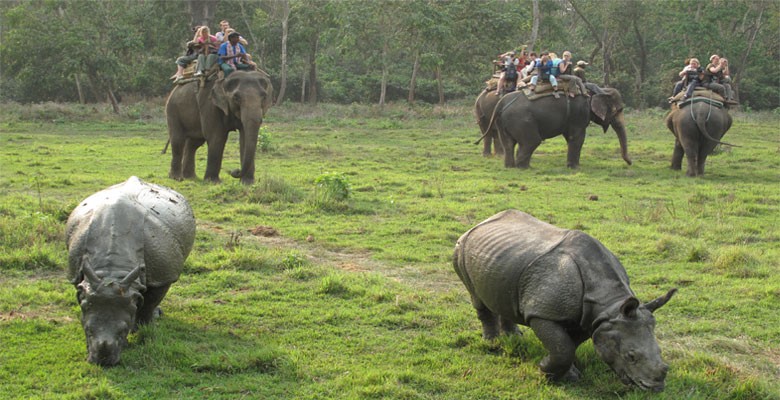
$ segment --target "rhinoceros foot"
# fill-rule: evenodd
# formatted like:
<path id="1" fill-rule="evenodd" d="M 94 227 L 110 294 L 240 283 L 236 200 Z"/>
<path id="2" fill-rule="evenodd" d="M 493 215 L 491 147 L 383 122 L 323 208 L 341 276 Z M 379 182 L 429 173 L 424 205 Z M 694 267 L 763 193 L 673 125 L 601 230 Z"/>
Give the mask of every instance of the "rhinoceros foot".
<path id="1" fill-rule="evenodd" d="M 583 376 L 581 372 L 576 368 L 573 364 L 565 373 L 559 376 L 552 374 L 546 374 L 550 381 L 563 383 L 568 382 L 576 382 L 580 380 Z"/>

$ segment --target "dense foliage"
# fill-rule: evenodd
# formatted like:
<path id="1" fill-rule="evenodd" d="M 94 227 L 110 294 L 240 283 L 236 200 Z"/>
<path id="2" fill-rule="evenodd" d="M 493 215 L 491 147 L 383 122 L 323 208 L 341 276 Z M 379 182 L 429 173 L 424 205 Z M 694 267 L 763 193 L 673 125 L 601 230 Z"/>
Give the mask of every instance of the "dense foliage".
<path id="1" fill-rule="evenodd" d="M 628 106 L 639 108 L 662 106 L 685 59 L 693 56 L 705 61 L 713 52 L 729 58 L 735 87 L 742 105 L 755 109 L 774 109 L 780 105 L 780 41 L 780 3 L 770 0 L 647 0 L 627 2 L 616 0 L 401 0 L 201 0 L 197 1 L 133 0 L 17 0 L 0 2 L 2 25 L 0 99 L 24 102 L 63 101 L 102 101 L 111 96 L 128 95 L 144 97 L 164 95 L 170 88 L 167 78 L 175 71 L 174 59 L 182 52 L 193 25 L 204 21 L 215 31 L 221 19 L 228 19 L 250 42 L 248 49 L 283 89 L 283 100 L 345 103 L 402 100 L 437 102 L 476 95 L 492 71 L 490 60 L 502 51 L 527 44 L 536 50 L 573 51 L 575 60 L 590 61 L 589 74 L 593 81 L 620 89 Z M 538 5 L 539 30 L 533 38 L 534 2 Z"/>

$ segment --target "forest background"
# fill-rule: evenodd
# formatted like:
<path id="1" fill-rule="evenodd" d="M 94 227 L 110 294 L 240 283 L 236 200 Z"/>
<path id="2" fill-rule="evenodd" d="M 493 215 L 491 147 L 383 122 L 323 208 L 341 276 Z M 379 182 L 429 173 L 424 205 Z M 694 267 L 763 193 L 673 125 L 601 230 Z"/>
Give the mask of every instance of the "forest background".
<path id="1" fill-rule="evenodd" d="M 195 25 L 207 24 L 215 33 L 224 18 L 249 41 L 248 50 L 273 79 L 279 102 L 384 103 L 394 101 L 443 103 L 451 99 L 476 97 L 493 71 L 492 61 L 500 52 L 526 45 L 532 50 L 571 51 L 576 60 L 588 60 L 588 80 L 619 89 L 629 108 L 663 107 L 686 57 L 697 57 L 705 64 L 712 53 L 729 58 L 734 88 L 743 109 L 778 109 L 780 97 L 780 2 L 769 0 L 505 0 L 406 0 L 402 1 L 336 0 L 5 0 L 0 3 L 0 101 L 33 102 L 111 102 L 117 112 L 120 102 L 163 96 L 172 88 L 168 77 L 175 72 L 174 60 L 183 53 Z"/>

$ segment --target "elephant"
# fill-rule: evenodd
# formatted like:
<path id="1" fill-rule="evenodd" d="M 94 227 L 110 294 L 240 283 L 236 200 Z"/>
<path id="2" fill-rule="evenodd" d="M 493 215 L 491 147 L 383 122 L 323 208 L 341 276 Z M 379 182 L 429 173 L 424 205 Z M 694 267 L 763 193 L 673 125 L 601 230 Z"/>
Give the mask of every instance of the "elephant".
<path id="1" fill-rule="evenodd" d="M 525 89 L 505 95 L 496 106 L 489 128 L 496 124 L 503 144 L 505 167 L 529 168 L 531 156 L 536 148 L 545 140 L 562 134 L 568 145 L 567 168 L 578 169 L 581 150 L 584 143 L 587 125 L 592 121 L 601 126 L 606 131 L 611 125 L 619 140 L 622 158 L 629 165 L 633 165 L 628 153 L 622 96 L 615 88 L 601 88 L 605 93 L 588 96 L 578 95 L 574 97 L 562 96 L 558 98 L 548 95 L 530 101 Z M 518 146 L 516 160 L 514 152 L 515 145 Z M 537 94 L 542 90 L 538 87 Z"/>
<path id="2" fill-rule="evenodd" d="M 493 126 L 488 133 L 487 131 L 494 109 L 500 98 L 496 95 L 497 91 L 484 89 L 476 99 L 475 110 L 477 121 L 480 128 L 480 132 L 484 139 L 483 148 L 483 156 L 488 157 L 492 155 L 492 150 L 495 150 L 495 154 L 501 154 L 505 151 L 496 130 Z"/>
<path id="3" fill-rule="evenodd" d="M 688 165 L 686 175 L 692 177 L 700 176 L 704 174 L 705 163 L 708 156 L 718 144 L 728 144 L 719 141 L 732 126 L 732 118 L 727 109 L 722 107 L 722 103 L 696 97 L 692 100 L 701 99 L 680 108 L 677 104 L 673 104 L 671 110 L 665 119 L 666 126 L 675 135 L 675 144 L 671 164 L 671 170 L 681 170 L 683 154 L 686 156 Z"/>
<path id="4" fill-rule="evenodd" d="M 259 130 L 266 112 L 272 103 L 273 88 L 269 75 L 262 71 L 236 71 L 227 77 L 203 82 L 197 80 L 176 86 L 171 92 L 166 103 L 166 113 L 172 156 L 169 178 L 178 180 L 195 178 L 195 156 L 197 149 L 205 143 L 208 143 L 208 156 L 204 180 L 218 183 L 225 145 L 230 131 L 238 130 L 240 147 L 240 171 L 230 174 L 240 179 L 242 184 L 251 185 L 255 179 L 255 155 Z"/>

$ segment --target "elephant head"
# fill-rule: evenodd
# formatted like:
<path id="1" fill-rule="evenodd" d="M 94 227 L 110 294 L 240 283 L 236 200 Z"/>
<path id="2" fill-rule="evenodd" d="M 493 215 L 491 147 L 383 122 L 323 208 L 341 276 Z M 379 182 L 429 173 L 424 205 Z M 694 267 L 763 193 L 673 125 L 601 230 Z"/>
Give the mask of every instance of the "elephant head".
<path id="1" fill-rule="evenodd" d="M 610 125 L 616 133 L 620 144 L 621 152 L 621 156 L 628 165 L 632 165 L 632 160 L 628 154 L 627 145 L 627 138 L 623 111 L 624 105 L 620 94 L 615 88 L 602 88 L 603 93 L 595 94 L 591 97 L 591 121 L 601 126 L 605 133 Z"/>
<path id="2" fill-rule="evenodd" d="M 217 81 L 212 88 L 210 100 L 233 124 L 240 131 L 240 150 L 241 168 L 238 174 L 243 184 L 252 184 L 254 180 L 255 165 L 254 160 L 259 130 L 264 118 L 265 114 L 272 104 L 273 87 L 269 76 L 263 71 L 236 71 L 225 78 Z"/>
<path id="3" fill-rule="evenodd" d="M 121 280 L 110 278 L 101 279 L 94 271 L 85 256 L 81 269 L 83 279 L 77 286 L 77 297 L 82 313 L 81 319 L 86 338 L 88 357 L 89 362 L 103 366 L 115 366 L 119 361 L 122 348 L 127 345 L 127 337 L 130 331 L 135 327 L 137 309 L 143 305 L 143 297 L 139 291 L 130 285 L 140 276 L 143 269 L 140 265 Z"/>

